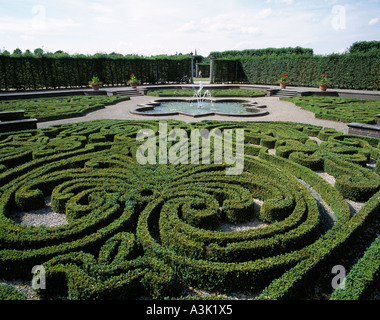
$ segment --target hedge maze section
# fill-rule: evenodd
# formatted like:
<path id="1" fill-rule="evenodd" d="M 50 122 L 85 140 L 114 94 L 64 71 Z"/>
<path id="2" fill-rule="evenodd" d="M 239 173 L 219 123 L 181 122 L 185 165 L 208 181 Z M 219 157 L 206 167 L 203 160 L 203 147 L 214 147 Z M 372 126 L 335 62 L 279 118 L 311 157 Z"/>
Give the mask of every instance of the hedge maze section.
<path id="1" fill-rule="evenodd" d="M 57 97 L 53 98 L 49 97 L 45 98 L 6 100 L 0 101 L 0 111 L 9 111 L 24 110 L 27 117 L 35 118 L 39 121 L 49 121 L 74 117 L 79 117 L 84 115 L 89 112 L 98 110 L 103 108 L 107 105 L 110 105 L 124 100 L 128 100 L 131 98 L 124 96 L 86 96 L 76 95 L 78 96 L 62 97 Z"/>
<path id="2" fill-rule="evenodd" d="M 339 121 L 347 123 L 352 122 L 368 124 L 377 124 L 377 116 L 380 112 L 380 103 L 378 100 L 360 99 L 338 97 L 283 97 L 282 100 L 291 102 L 302 108 L 313 112 L 317 118 Z"/>
<path id="3" fill-rule="evenodd" d="M 192 129 L 245 129 L 244 170 L 240 176 L 226 176 L 226 164 L 138 164 L 135 153 L 143 142 L 135 140 L 137 132 L 148 129 L 159 134 L 159 121 L 141 121 L 97 120 L 90 122 L 58 125 L 41 129 L 0 135 L 0 278 L 10 281 L 16 279 L 31 280 L 33 266 L 43 266 L 46 271 L 46 289 L 36 290 L 42 299 L 63 295 L 71 299 L 134 299 L 144 296 L 156 299 L 194 299 L 191 287 L 211 293 L 206 298 L 223 299 L 232 298 L 235 292 L 249 291 L 255 299 L 313 299 L 317 288 L 327 279 L 326 294 L 333 299 L 365 299 L 374 296 L 379 279 L 380 187 L 380 140 L 343 134 L 334 130 L 293 123 L 204 121 L 196 123 L 168 121 L 168 129 L 180 128 L 190 133 Z M 20 211 L 30 215 L 47 206 L 49 200 L 52 212 L 65 216 L 66 223 L 55 226 L 22 224 L 14 218 Z M 347 270 L 347 288 L 333 290 L 331 268 L 342 264 Z M 11 287 L 2 285 L 0 289 L 0 296 L 19 297 Z"/>

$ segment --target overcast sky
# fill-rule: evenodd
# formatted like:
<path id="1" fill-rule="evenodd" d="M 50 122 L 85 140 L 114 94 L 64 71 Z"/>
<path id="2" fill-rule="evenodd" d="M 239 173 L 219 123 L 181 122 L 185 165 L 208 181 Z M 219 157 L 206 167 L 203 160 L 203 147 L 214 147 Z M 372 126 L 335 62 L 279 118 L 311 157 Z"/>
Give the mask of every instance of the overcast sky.
<path id="1" fill-rule="evenodd" d="M 380 40 L 380 0 L 329 0 L 311 1 L 289 0 L 264 0 L 260 1 L 244 0 L 114 0 L 103 1 L 93 0 L 0 0 L 0 50 L 5 49 L 11 52 L 17 47 L 22 50 L 40 48 L 50 52 L 61 50 L 71 53 L 93 54 L 98 52 L 147 55 L 185 53 L 196 52 L 206 57 L 211 51 L 254 49 L 273 47 L 291 47 L 300 46 L 314 49 L 315 54 L 325 54 L 343 52 L 353 43 L 357 41 Z"/>

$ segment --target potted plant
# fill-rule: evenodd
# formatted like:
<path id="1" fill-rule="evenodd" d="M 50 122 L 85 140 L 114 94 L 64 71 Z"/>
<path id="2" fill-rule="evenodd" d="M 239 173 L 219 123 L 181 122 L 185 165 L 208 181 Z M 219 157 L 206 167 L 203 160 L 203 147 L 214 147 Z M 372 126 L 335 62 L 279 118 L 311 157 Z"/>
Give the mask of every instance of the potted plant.
<path id="1" fill-rule="evenodd" d="M 92 80 L 90 81 L 89 82 L 90 86 L 91 85 L 93 90 L 99 90 L 99 89 L 102 84 L 102 83 L 98 77 L 97 76 L 93 76 Z"/>
<path id="2" fill-rule="evenodd" d="M 131 75 L 131 79 L 129 80 L 128 80 L 127 84 L 128 84 L 132 87 L 136 88 L 140 83 L 140 79 L 139 81 L 133 72 Z"/>
<path id="3" fill-rule="evenodd" d="M 285 74 L 281 74 L 280 79 L 277 81 L 280 83 L 280 87 L 283 89 L 285 89 L 288 83 L 288 76 L 284 73 Z"/>
<path id="4" fill-rule="evenodd" d="M 327 75 L 326 73 L 323 73 L 322 78 L 321 80 L 317 82 L 319 85 L 320 90 L 322 91 L 326 91 L 328 87 L 331 83 L 332 82 L 328 80 Z"/>

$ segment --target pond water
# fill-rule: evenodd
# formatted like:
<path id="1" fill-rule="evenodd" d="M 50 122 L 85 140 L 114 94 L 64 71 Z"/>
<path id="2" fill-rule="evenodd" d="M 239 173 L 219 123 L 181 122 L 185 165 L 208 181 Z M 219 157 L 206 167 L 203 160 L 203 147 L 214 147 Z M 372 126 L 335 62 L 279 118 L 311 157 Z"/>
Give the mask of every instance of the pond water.
<path id="1" fill-rule="evenodd" d="M 201 109 L 196 102 L 175 101 L 171 102 L 161 102 L 161 105 L 157 106 L 151 110 L 146 110 L 142 113 L 156 114 L 154 113 L 180 112 L 185 112 L 191 114 L 200 114 L 213 112 L 231 114 L 243 114 L 259 112 L 259 110 L 247 110 L 242 103 L 238 102 L 214 102 L 206 101 L 202 103 Z"/>

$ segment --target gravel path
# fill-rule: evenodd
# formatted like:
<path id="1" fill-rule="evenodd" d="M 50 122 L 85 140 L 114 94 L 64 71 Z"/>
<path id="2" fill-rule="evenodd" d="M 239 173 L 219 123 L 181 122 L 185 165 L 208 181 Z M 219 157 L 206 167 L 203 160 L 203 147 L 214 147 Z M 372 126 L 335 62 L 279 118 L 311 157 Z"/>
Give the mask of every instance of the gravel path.
<path id="1" fill-rule="evenodd" d="M 40 226 L 53 227 L 68 224 L 65 214 L 60 214 L 53 211 L 51 207 L 51 197 L 49 196 L 45 198 L 45 207 L 37 210 L 33 210 L 28 212 L 13 212 L 10 216 L 10 218 L 21 225 L 26 226 Z"/>
<path id="2" fill-rule="evenodd" d="M 321 126 L 326 127 L 333 128 L 344 133 L 348 133 L 348 126 L 344 123 L 320 119 L 316 119 L 313 113 L 296 106 L 292 103 L 284 101 L 280 101 L 278 97 L 264 97 L 248 99 L 256 102 L 260 105 L 267 105 L 267 109 L 270 114 L 265 116 L 261 116 L 252 118 L 228 117 L 224 116 L 215 116 L 195 118 L 181 115 L 162 118 L 163 117 L 155 117 L 135 115 L 128 112 L 133 109 L 139 104 L 145 104 L 155 99 L 155 97 L 149 96 L 131 97 L 131 100 L 118 103 L 90 113 L 82 117 L 45 122 L 38 123 L 38 128 L 43 128 L 51 125 L 78 122 L 100 119 L 140 120 L 165 119 L 174 119 L 189 122 L 196 122 L 204 120 L 239 121 L 288 121 Z"/>
<path id="3" fill-rule="evenodd" d="M 100 119 L 140 120 L 157 119 L 172 119 L 181 120 L 187 122 L 196 122 L 204 120 L 247 121 L 245 118 L 238 118 L 218 116 L 195 118 L 183 116 L 175 116 L 162 118 L 158 117 L 157 118 L 134 115 L 128 112 L 137 106 L 137 104 L 143 104 L 155 99 L 149 95 L 140 97 L 132 97 L 131 100 L 122 102 L 88 114 L 82 117 L 45 122 L 38 123 L 38 128 L 44 128 L 52 125 L 68 123 L 75 123 L 85 121 L 90 121 Z M 251 118 L 248 121 L 288 121 L 316 125 L 324 127 L 333 128 L 344 133 L 348 133 L 348 129 L 347 125 L 343 123 L 315 118 L 313 113 L 302 109 L 289 102 L 281 101 L 276 97 L 264 97 L 251 99 L 259 104 L 267 105 L 267 109 L 270 114 L 266 116 Z M 51 197 L 46 197 L 45 202 L 46 204 L 44 208 L 38 210 L 27 212 L 14 212 L 11 217 L 16 222 L 26 226 L 42 226 L 53 227 L 67 224 L 68 223 L 64 214 L 55 213 L 51 208 Z M 240 231 L 253 228 L 265 227 L 265 224 L 258 220 L 254 220 L 245 224 L 237 225 L 223 224 L 218 231 L 226 232 L 231 231 Z M 0 283 L 6 283 L 15 285 L 18 289 L 22 291 L 31 299 L 38 299 L 30 287 L 30 283 L 16 282 L 11 282 L 0 280 Z M 323 210 L 332 219 L 335 215 L 315 190 L 303 182 L 313 195 L 318 203 L 319 208 Z M 237 299 L 254 299 L 256 295 L 249 292 L 237 292 L 230 295 Z M 331 184 L 335 184 L 335 179 L 331 176 L 323 172 L 317 172 L 320 176 Z M 365 203 L 348 202 L 353 213 L 360 209 Z M 207 292 L 198 291 L 193 288 L 189 288 L 194 294 L 207 295 Z M 258 201 L 256 205 L 261 206 L 263 203 Z M 275 150 L 270 150 L 273 154 Z"/>

